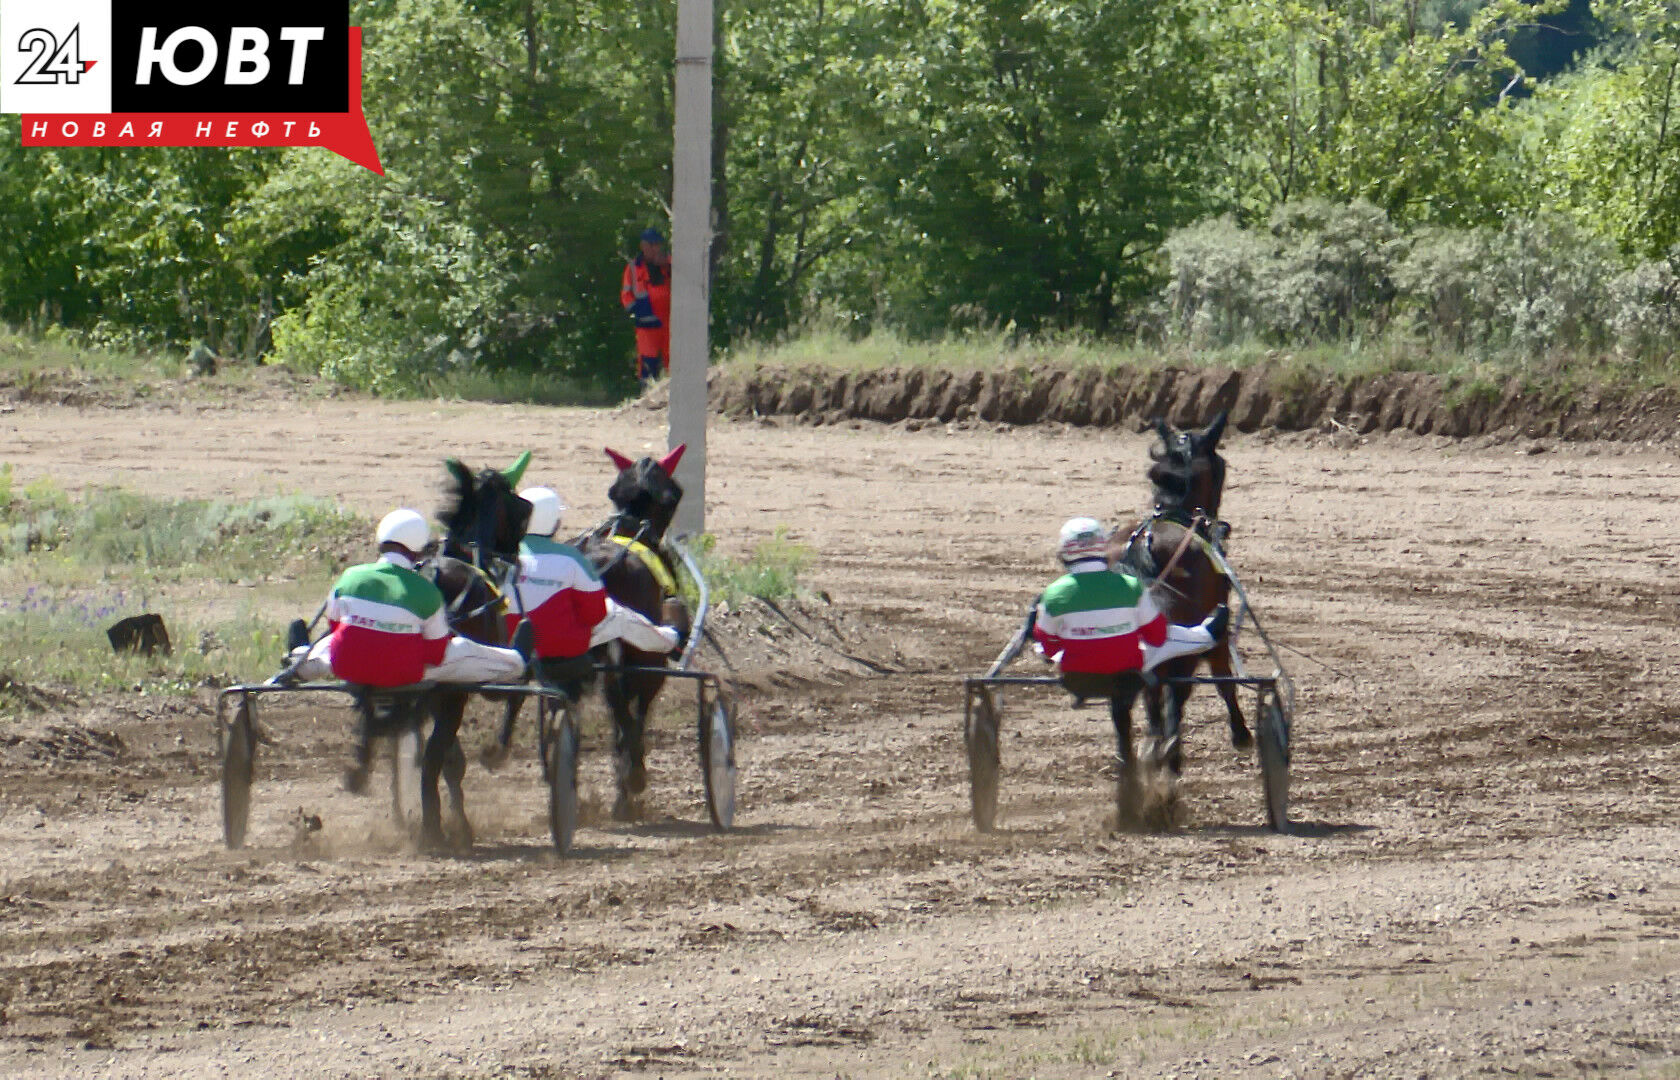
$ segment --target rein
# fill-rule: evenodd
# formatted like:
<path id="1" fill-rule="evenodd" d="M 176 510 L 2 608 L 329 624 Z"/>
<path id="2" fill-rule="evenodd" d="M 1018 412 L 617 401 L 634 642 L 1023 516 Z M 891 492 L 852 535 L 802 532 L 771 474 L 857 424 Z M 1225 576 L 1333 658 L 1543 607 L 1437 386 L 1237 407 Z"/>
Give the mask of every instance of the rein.
<path id="1" fill-rule="evenodd" d="M 1207 523 L 1205 518 L 1198 510 L 1185 530 L 1185 534 L 1167 563 L 1157 575 L 1157 581 L 1164 582 L 1180 562 L 1192 543 L 1199 535 L 1202 529 Z"/>

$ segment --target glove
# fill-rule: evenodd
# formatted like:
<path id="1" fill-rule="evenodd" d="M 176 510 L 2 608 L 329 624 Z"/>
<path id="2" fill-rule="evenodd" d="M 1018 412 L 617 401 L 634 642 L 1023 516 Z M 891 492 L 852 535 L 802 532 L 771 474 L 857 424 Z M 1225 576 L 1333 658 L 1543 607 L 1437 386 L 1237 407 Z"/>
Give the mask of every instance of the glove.
<path id="1" fill-rule="evenodd" d="M 663 324 L 653 310 L 650 298 L 646 296 L 635 297 L 629 309 L 629 313 L 635 325 L 639 328 L 660 328 Z"/>

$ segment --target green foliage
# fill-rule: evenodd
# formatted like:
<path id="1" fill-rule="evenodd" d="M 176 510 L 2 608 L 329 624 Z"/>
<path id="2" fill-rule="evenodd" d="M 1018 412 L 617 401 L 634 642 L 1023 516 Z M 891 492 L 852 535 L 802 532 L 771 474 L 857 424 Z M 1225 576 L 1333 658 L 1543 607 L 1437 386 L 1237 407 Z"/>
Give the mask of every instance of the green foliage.
<path id="1" fill-rule="evenodd" d="M 715 538 L 708 534 L 698 538 L 693 547 L 697 562 L 707 581 L 713 603 L 726 602 L 736 606 L 748 596 L 777 601 L 797 595 L 800 591 L 799 576 L 814 561 L 815 553 L 808 545 L 790 539 L 786 526 L 778 526 L 772 537 L 759 543 L 747 559 L 739 560 L 719 554 L 715 547 Z"/>
<path id="2" fill-rule="evenodd" d="M 1594 340 L 1606 318 L 1647 353 L 1662 317 L 1593 313 L 1567 273 L 1552 280 L 1571 295 L 1540 303 L 1514 220 L 1551 235 L 1566 226 L 1614 245 L 1630 263 L 1590 263 L 1615 278 L 1636 259 L 1661 260 L 1680 240 L 1680 17 L 1673 0 L 1597 0 L 1590 19 L 1563 0 L 1243 0 L 920 0 L 735 0 L 719 7 L 714 134 L 713 324 L 720 345 L 744 348 L 825 319 L 851 339 L 882 329 L 896 339 L 1125 337 L 1157 320 L 1200 342 L 1369 336 L 1398 316 L 1457 346 L 1538 349 Z M 631 390 L 631 334 L 617 297 L 620 270 L 641 227 L 662 224 L 669 204 L 675 4 L 670 0 L 356 0 L 352 21 L 366 28 L 365 103 L 388 175 L 379 177 L 319 150 L 21 149 L 16 119 L 0 117 L 0 322 L 128 349 L 180 351 L 201 340 L 223 356 L 277 360 L 384 393 L 565 386 L 594 399 Z M 1536 25 L 1560 17 L 1594 49 L 1570 70 L 1538 44 Z M 1496 313 L 1494 266 L 1513 273 L 1530 306 Z M 1400 298 L 1397 273 L 1418 284 Z M 1151 301 L 1169 286 L 1164 315 Z"/>
<path id="3" fill-rule="evenodd" d="M 1559 216 L 1513 217 L 1499 229 L 1428 226 L 1403 235 L 1369 203 L 1339 207 L 1311 201 L 1279 207 L 1267 229 L 1246 229 L 1227 218 L 1204 223 L 1172 236 L 1166 246 L 1171 276 L 1162 297 L 1168 335 L 1199 345 L 1229 345 L 1251 336 L 1276 344 L 1381 336 L 1396 317 L 1400 328 L 1435 347 L 1457 352 L 1473 348 L 1535 358 L 1559 349 L 1593 353 L 1616 341 L 1628 352 L 1645 356 L 1658 347 L 1674 313 L 1668 279 L 1656 265 L 1625 276 L 1612 245 Z"/>
<path id="4" fill-rule="evenodd" d="M 878 276 L 869 285 L 883 317 L 914 334 L 1000 323 L 1031 331 L 1062 325 L 1105 331 L 1117 324 L 1118 306 L 1145 293 L 1152 282 L 1147 260 L 1170 229 L 1194 220 L 1208 209 L 1206 156 L 1194 150 L 1210 140 L 1217 106 L 1208 84 L 1209 56 L 1196 30 L 1196 10 L 1184 0 L 1091 0 L 1079 4 L 983 0 L 979 4 L 931 3 L 906 7 L 886 24 L 903 47 L 874 59 L 866 74 L 870 106 L 859 119 L 864 146 L 880 148 L 865 162 L 882 250 L 874 259 Z"/>
<path id="5" fill-rule="evenodd" d="M 1680 348 L 1680 244 L 1666 258 L 1642 263 L 1614 279 L 1610 284 L 1609 298 L 1612 311 L 1611 330 L 1624 354 L 1673 363 Z"/>
<path id="6" fill-rule="evenodd" d="M 1563 0 L 1494 0 L 1457 9 L 1407 0 L 1209 4 L 1206 16 L 1223 127 L 1219 150 L 1226 163 L 1221 173 L 1228 201 L 1245 214 L 1263 214 L 1278 204 L 1316 195 L 1341 202 L 1362 198 L 1400 222 L 1435 221 L 1462 224 L 1492 221 L 1516 199 L 1523 179 L 1509 152 L 1508 115 L 1516 103 L 1509 93 L 1523 88 L 1521 73 L 1508 59 L 1508 45 L 1515 31 L 1564 8 Z"/>
<path id="7" fill-rule="evenodd" d="M 1624 251 L 1659 258 L 1680 241 L 1680 7 L 1670 0 L 1610 0 L 1595 4 L 1595 14 L 1612 33 L 1608 43 L 1577 70 L 1540 89 L 1524 143 L 1531 173 L 1538 179 L 1547 204 L 1574 215 L 1589 231 L 1613 239 Z"/>
<path id="8" fill-rule="evenodd" d="M 1392 277 L 1397 231 L 1382 211 L 1365 202 L 1337 206 L 1322 200 L 1307 200 L 1278 206 L 1267 230 L 1242 228 L 1227 216 L 1175 233 L 1164 246 L 1172 270 L 1163 296 L 1172 332 L 1200 343 L 1228 344 L 1254 334 L 1273 341 L 1335 339 L 1380 325 L 1394 292 Z"/>

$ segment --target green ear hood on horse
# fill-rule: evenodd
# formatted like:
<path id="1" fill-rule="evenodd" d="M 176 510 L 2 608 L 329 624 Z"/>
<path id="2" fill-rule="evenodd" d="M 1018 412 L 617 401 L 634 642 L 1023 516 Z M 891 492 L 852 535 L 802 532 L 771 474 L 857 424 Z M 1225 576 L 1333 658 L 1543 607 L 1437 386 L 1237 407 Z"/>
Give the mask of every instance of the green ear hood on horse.
<path id="1" fill-rule="evenodd" d="M 510 486 L 517 488 L 533 456 L 532 451 L 526 450 L 520 454 L 513 464 L 501 470 L 502 474 L 507 480 Z"/>
<path id="2" fill-rule="evenodd" d="M 521 453 L 514 463 L 500 471 L 511 487 L 517 487 L 532 460 L 533 452 L 528 450 Z M 446 458 L 444 463 L 447 470 L 463 483 L 463 490 L 470 490 L 472 485 L 472 473 L 462 462 L 455 458 Z"/>

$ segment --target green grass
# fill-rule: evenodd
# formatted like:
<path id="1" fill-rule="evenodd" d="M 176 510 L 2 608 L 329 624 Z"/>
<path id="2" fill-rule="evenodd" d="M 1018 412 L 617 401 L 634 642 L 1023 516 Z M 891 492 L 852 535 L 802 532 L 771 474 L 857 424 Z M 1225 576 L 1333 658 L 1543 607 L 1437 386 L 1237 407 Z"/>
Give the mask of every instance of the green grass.
<path id="1" fill-rule="evenodd" d="M 760 542 L 746 559 L 734 559 L 716 552 L 714 536 L 704 535 L 692 545 L 696 560 L 706 578 L 713 604 L 723 602 L 735 606 L 748 597 L 780 601 L 798 595 L 801 590 L 799 578 L 815 559 L 815 553 L 809 546 L 790 539 L 786 526 L 779 526 L 770 539 Z"/>
<path id="2" fill-rule="evenodd" d="M 21 381 L 51 373 L 68 373 L 125 379 L 178 378 L 185 370 L 184 357 L 163 353 L 147 353 L 108 348 L 88 343 L 74 335 L 55 329 L 39 334 L 30 334 L 0 326 L 0 374 L 12 374 Z"/>
<path id="3" fill-rule="evenodd" d="M 426 376 L 396 396 L 419 398 L 553 406 L 599 407 L 617 404 L 633 392 L 633 388 L 614 389 L 567 376 L 541 372 L 466 369 L 444 375 Z"/>
<path id="4" fill-rule="evenodd" d="M 321 499 L 274 496 L 245 502 L 163 499 L 100 488 L 74 496 L 45 481 L 18 488 L 9 467 L 0 465 L 0 713 L 26 711 L 41 700 L 28 689 L 181 694 L 208 682 L 220 683 L 266 675 L 278 666 L 285 620 L 310 613 L 341 567 L 364 556 L 369 523 Z M 119 619 L 147 612 L 162 614 L 174 647 L 173 656 L 149 658 L 113 654 L 104 631 Z"/>
<path id="5" fill-rule="evenodd" d="M 90 380 L 122 385 L 136 397 L 150 397 L 155 383 L 180 380 L 190 375 L 184 355 L 167 352 L 146 353 L 105 347 L 57 328 L 38 334 L 0 327 L 0 383 L 48 394 L 70 382 Z M 383 395 L 400 399 L 433 399 L 555 406 L 601 407 L 617 404 L 637 392 L 631 380 L 611 384 L 552 373 L 465 368 L 445 373 L 420 376 Z M 303 392 L 331 390 L 336 384 L 289 363 L 264 367 L 242 363 L 223 365 L 208 385 L 239 386 L 257 377 L 259 370 L 282 371 L 306 382 L 291 385 Z"/>
<path id="6" fill-rule="evenodd" d="M 1036 368 L 1105 370 L 1216 367 L 1242 370 L 1265 366 L 1275 370 L 1277 379 L 1317 386 L 1327 377 L 1354 379 L 1405 372 L 1427 373 L 1469 386 L 1501 386 L 1514 376 L 1533 389 L 1568 390 L 1590 382 L 1641 387 L 1680 386 L 1680 369 L 1670 362 L 1630 360 L 1608 354 L 1560 353 L 1537 358 L 1496 352 L 1442 350 L 1397 331 L 1365 340 L 1307 343 L 1283 348 L 1255 340 L 1218 348 L 1196 348 L 1176 342 L 1153 344 L 1109 342 L 1071 333 L 1028 338 L 999 331 L 979 331 L 919 341 L 882 329 L 858 338 L 835 326 L 818 323 L 775 341 L 741 343 L 720 354 L 717 363 L 725 367 L 825 368 L 852 373 L 899 367 L 954 371 L 1027 371 Z"/>

